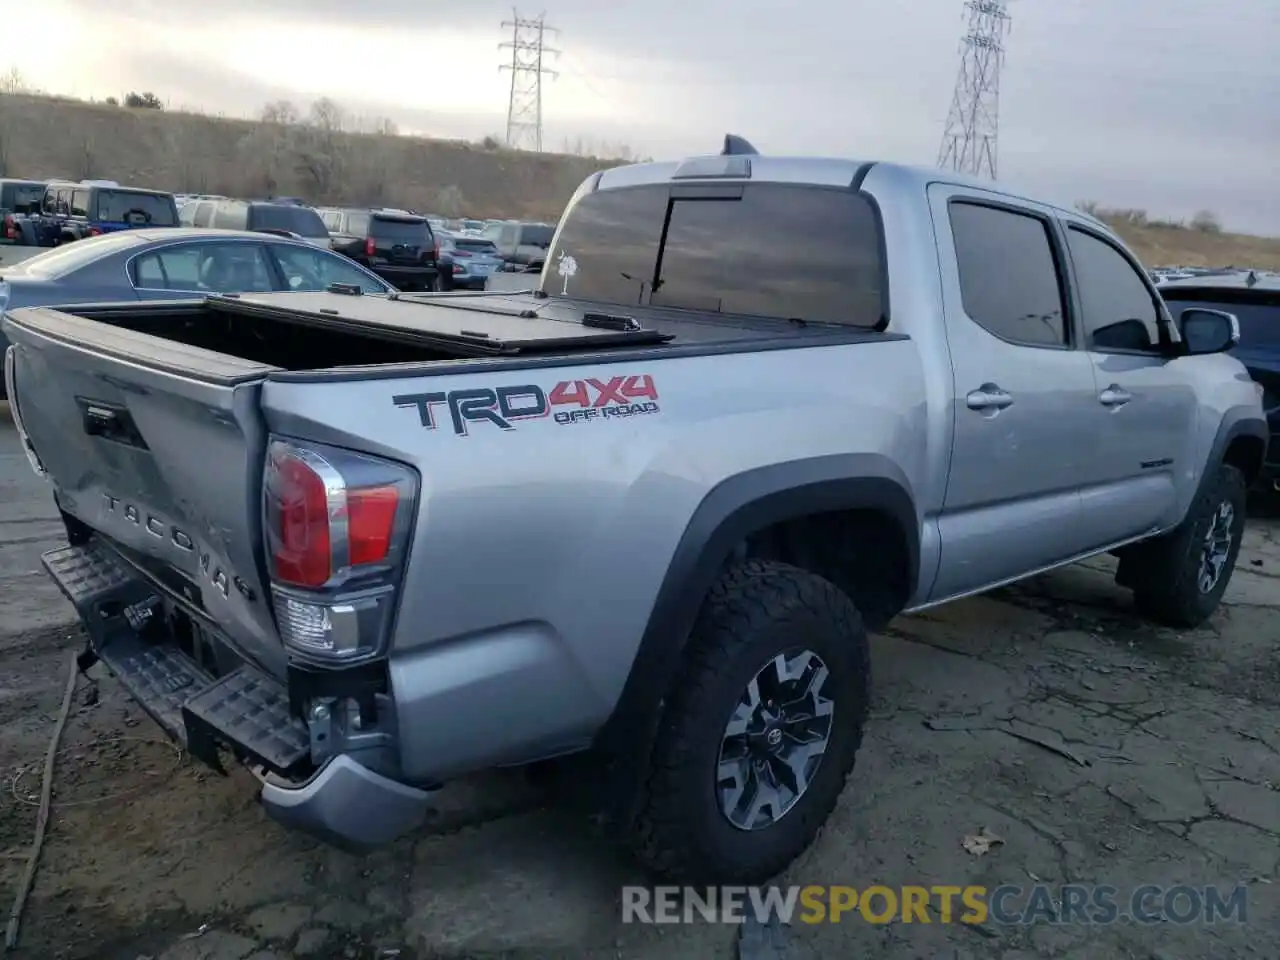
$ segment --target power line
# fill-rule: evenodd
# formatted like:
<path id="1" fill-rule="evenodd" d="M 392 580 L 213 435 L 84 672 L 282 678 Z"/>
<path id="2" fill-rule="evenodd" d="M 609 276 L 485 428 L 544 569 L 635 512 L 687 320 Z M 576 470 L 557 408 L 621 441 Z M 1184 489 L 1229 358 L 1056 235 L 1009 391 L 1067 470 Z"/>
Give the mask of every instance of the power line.
<path id="1" fill-rule="evenodd" d="M 558 55 L 559 51 L 545 46 L 547 33 L 559 33 L 556 28 L 545 25 L 545 14 L 541 14 L 535 19 L 524 19 L 513 8 L 513 19 L 502 23 L 503 30 L 511 30 L 511 40 L 499 45 L 500 49 L 510 49 L 512 60 L 499 66 L 500 71 L 510 71 L 511 77 L 506 133 L 506 144 L 513 149 L 531 149 L 538 152 L 543 151 L 543 111 L 542 78 L 546 76 L 555 77 L 557 72 L 546 67 L 543 62 L 547 57 Z"/>
<path id="2" fill-rule="evenodd" d="M 962 56 L 952 101 L 939 152 L 937 166 L 980 176 L 996 178 L 998 147 L 999 81 L 1004 52 L 1003 39 L 1009 29 L 1010 19 L 1004 0 L 967 0 L 967 29 L 962 41 Z"/>

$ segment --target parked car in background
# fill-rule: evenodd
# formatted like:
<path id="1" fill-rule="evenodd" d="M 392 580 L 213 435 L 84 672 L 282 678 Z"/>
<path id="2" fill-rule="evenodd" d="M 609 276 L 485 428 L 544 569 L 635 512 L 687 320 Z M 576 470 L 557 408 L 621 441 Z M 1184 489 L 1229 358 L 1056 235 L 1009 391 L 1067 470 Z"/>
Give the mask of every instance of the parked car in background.
<path id="1" fill-rule="evenodd" d="M 14 241 L 23 245 L 53 247 L 85 238 L 125 230 L 143 228 L 175 227 L 179 223 L 176 203 L 171 193 L 119 185 L 113 181 L 53 181 L 46 184 L 38 210 L 27 215 L 12 214 L 12 223 L 6 219 L 6 234 L 11 232 Z"/>
<path id="2" fill-rule="evenodd" d="M 1161 284 L 1158 289 L 1172 314 L 1193 307 L 1228 312 L 1237 318 L 1240 335 L 1239 344 L 1231 351 L 1245 366 L 1260 390 L 1270 432 L 1267 459 L 1258 481 L 1259 487 L 1274 492 L 1280 491 L 1280 277 L 1251 271 L 1226 274 L 1207 274 Z"/>
<path id="3" fill-rule="evenodd" d="M 544 223 L 513 221 L 504 221 L 486 226 L 484 235 L 493 241 L 509 270 L 520 270 L 526 267 L 541 268 L 555 232 L 555 226 Z"/>
<path id="4" fill-rule="evenodd" d="M 19 232 L 14 220 L 15 216 L 26 216 L 38 212 L 43 199 L 46 183 L 42 181 L 14 179 L 0 179 L 0 223 L 4 224 L 0 232 L 0 244 L 17 244 L 21 242 Z"/>
<path id="5" fill-rule="evenodd" d="M 396 293 L 394 286 L 345 257 L 304 242 L 266 236 L 256 232 L 174 228 L 165 230 L 136 230 L 92 238 L 54 249 L 0 270 L 0 312 L 25 307 L 112 301 L 187 299 L 211 294 L 280 291 L 324 291 L 333 283 L 358 287 L 364 294 Z M 0 356 L 8 344 L 0 334 Z"/>
<path id="6" fill-rule="evenodd" d="M 320 208 L 318 214 L 329 233 L 332 249 L 345 255 L 404 290 L 452 290 L 451 271 L 441 268 L 440 254 L 433 229 L 425 216 L 384 208 Z"/>
<path id="7" fill-rule="evenodd" d="M 315 246 L 329 248 L 329 233 L 317 212 L 312 208 L 288 202 L 272 201 L 253 201 L 222 198 L 194 201 L 182 209 L 183 226 L 271 233 L 284 236 L 296 236 Z"/>
<path id="8" fill-rule="evenodd" d="M 502 269 L 503 261 L 492 241 L 480 236 L 459 235 L 438 231 L 435 235 L 439 246 L 441 263 L 449 267 L 453 289 L 484 290 L 490 278 Z"/>

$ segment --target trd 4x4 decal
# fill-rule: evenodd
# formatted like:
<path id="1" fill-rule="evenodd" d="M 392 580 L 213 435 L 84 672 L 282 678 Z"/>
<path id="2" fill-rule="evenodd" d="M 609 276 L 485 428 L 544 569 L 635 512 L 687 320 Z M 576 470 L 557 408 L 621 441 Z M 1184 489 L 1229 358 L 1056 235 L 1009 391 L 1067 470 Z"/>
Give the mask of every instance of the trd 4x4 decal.
<path id="1" fill-rule="evenodd" d="M 534 384 L 488 388 L 474 388 L 428 393 L 397 395 L 392 398 L 396 407 L 416 408 L 423 428 L 436 430 L 438 409 L 447 409 L 454 434 L 468 437 L 470 424 L 487 422 L 504 430 L 512 430 L 516 421 L 551 418 L 558 424 L 565 425 L 603 419 L 617 419 L 659 412 L 658 395 L 651 375 L 618 375 L 607 380 L 590 378 L 559 382 L 548 391 Z"/>

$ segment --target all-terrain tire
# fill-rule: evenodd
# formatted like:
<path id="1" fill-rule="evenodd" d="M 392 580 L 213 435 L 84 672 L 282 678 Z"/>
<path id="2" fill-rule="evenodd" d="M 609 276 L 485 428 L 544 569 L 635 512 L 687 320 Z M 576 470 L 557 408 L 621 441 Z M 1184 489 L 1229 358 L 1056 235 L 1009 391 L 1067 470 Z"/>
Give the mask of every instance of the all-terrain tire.
<path id="1" fill-rule="evenodd" d="M 870 676 L 868 642 L 861 616 L 847 595 L 829 582 L 809 572 L 782 563 L 750 561 L 729 569 L 710 590 L 688 643 L 676 685 L 667 697 L 630 843 L 639 862 L 660 876 L 686 883 L 759 884 L 778 874 L 811 844 L 839 799 L 861 743 L 868 704 Z M 737 828 L 722 813 L 717 793 L 716 773 L 725 725 L 754 675 L 781 653 L 808 649 L 823 659 L 830 673 L 823 694 L 834 702 L 833 720 L 825 752 L 807 787 L 789 811 L 765 828 L 748 831 Z"/>
<path id="2" fill-rule="evenodd" d="M 1166 626 L 1188 629 L 1201 625 L 1217 608 L 1229 582 L 1239 554 L 1246 518 L 1247 483 L 1240 469 L 1223 463 L 1202 487 L 1180 526 L 1160 539 L 1143 545 L 1135 560 L 1133 583 L 1135 607 L 1146 617 Z M 1198 580 L 1203 546 L 1217 514 L 1225 503 L 1232 508 L 1231 541 L 1223 570 L 1211 590 L 1202 593 Z"/>

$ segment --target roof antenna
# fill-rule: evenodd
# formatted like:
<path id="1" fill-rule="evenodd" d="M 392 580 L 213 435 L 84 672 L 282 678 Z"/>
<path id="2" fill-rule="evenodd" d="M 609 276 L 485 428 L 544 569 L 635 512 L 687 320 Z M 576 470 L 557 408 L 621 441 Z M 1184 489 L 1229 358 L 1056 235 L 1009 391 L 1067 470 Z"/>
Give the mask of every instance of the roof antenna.
<path id="1" fill-rule="evenodd" d="M 726 134 L 724 140 L 724 145 L 720 155 L 726 156 L 743 155 L 759 155 L 758 151 L 744 138 L 740 136 L 732 134 Z"/>

